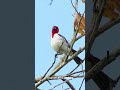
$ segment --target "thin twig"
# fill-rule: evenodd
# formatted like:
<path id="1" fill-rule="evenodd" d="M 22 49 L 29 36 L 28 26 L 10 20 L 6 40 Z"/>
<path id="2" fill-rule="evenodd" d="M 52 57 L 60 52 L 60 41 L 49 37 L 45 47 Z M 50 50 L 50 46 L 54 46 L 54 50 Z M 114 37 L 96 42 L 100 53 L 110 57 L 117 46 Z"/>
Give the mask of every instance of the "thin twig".
<path id="1" fill-rule="evenodd" d="M 72 89 L 70 90 L 75 90 L 74 86 L 68 81 L 65 80 L 67 79 L 60 79 L 67 82 L 65 83 Z"/>
<path id="2" fill-rule="evenodd" d="M 56 69 L 54 69 L 54 71 L 52 71 L 49 75 L 46 74 L 50 71 L 50 69 L 53 67 L 54 64 L 54 62 L 53 62 L 52 66 L 47 71 L 45 74 L 42 78 L 40 78 L 40 80 L 37 82 L 35 87 L 37 87 L 46 81 L 48 80 L 52 80 L 53 79 L 54 80 L 55 79 L 55 76 L 53 76 L 55 73 L 57 73 L 61 68 L 64 67 L 66 64 L 72 60 L 73 57 L 75 57 L 75 55 L 77 55 L 84 50 L 83 49 L 78 50 L 75 54 L 72 55 L 72 58 L 68 59 L 69 56 L 71 52 L 72 48 L 76 40 L 80 39 L 80 37 L 79 38 L 76 38 L 78 30 L 74 30 L 75 31 L 73 35 L 73 37 L 71 41 L 70 45 L 71 46 L 70 49 L 67 55 L 63 58 L 62 59 L 64 59 L 64 61 L 67 61 L 67 62 L 64 62 L 59 66 Z M 69 77 L 71 77 L 71 78 L 80 78 L 85 76 L 69 76 Z M 78 24 L 78 26 L 80 26 L 80 22 L 81 22 L 83 16 L 84 16 L 84 12 Z M 66 82 L 63 83 L 67 83 L 68 85 L 70 85 L 68 84 L 69 80 L 66 80 Z M 53 0 L 51 0 L 50 6 L 52 4 Z M 68 76 L 64 76 L 64 78 L 67 78 Z M 56 77 L 56 79 L 58 79 L 58 77 Z M 55 59 L 57 58 L 55 57 Z M 72 90 L 74 90 L 73 88 Z M 61 78 L 62 79 L 62 77 Z M 60 86 L 58 85 L 58 86 Z M 55 88 L 53 87 L 53 88 Z M 74 6 L 74 5 L 73 5 Z M 79 13 L 78 13 L 79 14 Z M 81 36 L 82 37 L 82 36 Z M 55 60 L 54 60 L 55 61 Z M 61 85 L 61 84 L 60 84 Z M 56 87 L 56 86 L 55 86 Z"/>
<path id="3" fill-rule="evenodd" d="M 81 70 L 83 71 L 79 71 L 72 73 L 66 75 L 70 76 L 74 74 L 77 74 L 83 72 L 85 72 L 85 70 Z"/>
<path id="4" fill-rule="evenodd" d="M 47 80 L 50 85 L 52 85 L 49 80 Z"/>
<path id="5" fill-rule="evenodd" d="M 82 81 L 81 85 L 80 86 L 79 90 L 81 90 L 81 88 L 85 79 L 85 77 Z"/>
<path id="6" fill-rule="evenodd" d="M 82 70 L 83 72 L 84 70 L 83 69 L 83 63 L 81 63 Z M 83 73 L 83 77 L 84 76 L 84 72 Z"/>
<path id="7" fill-rule="evenodd" d="M 81 15 L 77 10 L 75 6 L 73 4 L 72 0 L 70 0 L 73 7 L 77 13 L 77 14 L 81 16 Z"/>
<path id="8" fill-rule="evenodd" d="M 52 88 L 48 90 L 52 90 L 57 87 L 65 83 L 66 83 L 66 81 L 68 81 L 67 79 L 65 82 L 64 80 L 63 82 L 56 85 Z M 68 79 L 71 80 L 73 79 Z"/>
<path id="9" fill-rule="evenodd" d="M 50 67 L 44 75 L 43 78 L 45 77 L 50 70 L 54 65 L 56 61 L 56 57 L 55 56 L 54 61 Z"/>
<path id="10" fill-rule="evenodd" d="M 54 0 L 51 0 L 50 4 L 48 5 L 52 5 L 53 1 Z"/>
<path id="11" fill-rule="evenodd" d="M 86 35 L 85 34 L 78 36 L 76 39 L 76 41 L 83 37 L 84 36 Z"/>
<path id="12" fill-rule="evenodd" d="M 71 89 L 69 88 L 65 88 L 67 89 L 63 89 L 66 90 Z"/>
<path id="13" fill-rule="evenodd" d="M 57 55 L 58 55 L 59 51 L 61 48 L 64 42 L 62 42 L 62 43 L 57 53 L 58 54 L 55 54 L 54 62 L 52 64 L 45 74 L 44 73 L 43 78 L 45 77 L 50 70 L 54 65 L 55 64 Z"/>
<path id="14" fill-rule="evenodd" d="M 74 54 L 74 56 L 72 55 L 72 58 L 68 59 L 69 55 L 70 55 L 73 46 L 75 42 L 76 39 L 76 36 L 78 31 L 78 29 L 77 30 L 74 30 L 75 31 L 73 35 L 73 37 L 70 43 L 70 45 L 71 46 L 69 50 L 67 55 L 65 55 L 65 57 L 63 58 L 64 61 L 66 61 L 60 64 L 60 65 L 54 69 L 49 75 L 44 77 L 43 79 L 40 80 L 38 83 L 37 82 L 35 87 L 37 87 L 46 81 L 45 81 L 48 80 L 49 77 L 53 76 L 56 73 L 69 62 L 72 60 L 73 57 L 75 57 L 75 55 L 78 55 L 80 53 L 80 49 L 79 52 L 78 51 Z M 80 22 L 78 23 L 78 26 L 80 26 L 80 23 L 84 15 L 84 12 L 81 18 L 80 18 Z M 81 50 L 82 51 L 82 50 Z M 67 59 L 68 59 L 68 60 Z"/>
<path id="15" fill-rule="evenodd" d="M 78 65 L 67 75 L 69 75 L 75 71 L 80 65 Z"/>

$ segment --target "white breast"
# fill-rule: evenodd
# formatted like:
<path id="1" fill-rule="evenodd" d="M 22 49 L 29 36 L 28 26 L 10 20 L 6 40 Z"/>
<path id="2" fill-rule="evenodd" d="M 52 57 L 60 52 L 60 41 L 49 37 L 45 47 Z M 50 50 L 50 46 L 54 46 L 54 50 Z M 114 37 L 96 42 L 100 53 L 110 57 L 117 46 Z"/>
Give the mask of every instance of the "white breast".
<path id="1" fill-rule="evenodd" d="M 51 37 L 51 46 L 57 53 L 59 50 L 59 53 L 64 54 L 62 53 L 66 54 L 67 52 L 68 47 L 68 43 L 63 39 L 65 38 L 63 38 L 57 34 L 56 33 L 52 39 Z"/>

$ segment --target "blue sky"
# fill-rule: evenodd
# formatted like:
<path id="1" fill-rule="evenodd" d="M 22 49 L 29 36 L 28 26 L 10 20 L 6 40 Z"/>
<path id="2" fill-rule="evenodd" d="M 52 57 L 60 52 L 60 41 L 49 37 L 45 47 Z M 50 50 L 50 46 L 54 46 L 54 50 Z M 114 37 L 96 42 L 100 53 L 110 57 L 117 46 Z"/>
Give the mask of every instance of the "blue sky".
<path id="1" fill-rule="evenodd" d="M 38 77 L 44 75 L 44 74 L 51 65 L 54 59 L 55 51 L 51 48 L 50 44 L 51 34 L 51 30 L 54 25 L 56 25 L 58 26 L 60 30 L 60 34 L 65 36 L 69 43 L 72 37 L 73 31 L 73 25 L 74 19 L 73 15 L 75 11 L 71 4 L 70 0 L 53 0 L 52 6 L 48 4 L 52 1 L 50 0 L 35 0 L 35 76 Z M 75 68 L 76 64 L 74 61 L 72 61 L 57 73 L 55 74 L 60 75 L 64 75 L 71 70 Z M 50 86 L 48 82 L 46 82 L 39 87 L 43 90 L 47 90 L 54 86 L 55 85 L 63 81 L 59 80 L 55 81 L 49 81 L 53 84 L 51 85 Z M 78 50 L 81 47 L 85 46 L 85 39 L 84 37 L 75 43 L 74 48 L 74 49 Z M 71 83 L 75 86 L 76 90 L 78 90 L 79 86 L 80 86 L 81 82 L 82 79 L 76 79 L 71 81 Z M 84 12 L 85 8 L 84 4 L 79 0 L 79 10 L 82 14 Z M 84 52 L 79 55 L 79 58 L 80 56 L 83 60 L 85 56 Z M 53 90 L 61 90 L 62 88 L 62 86 L 60 86 Z M 85 90 L 85 84 L 83 84 L 82 90 Z M 65 84 L 63 84 L 63 86 L 64 88 L 69 87 Z M 56 63 L 61 59 L 57 58 L 57 62 Z M 81 69 L 81 65 L 78 69 L 79 70 Z M 73 0 L 73 4 L 74 2 L 74 0 Z"/>

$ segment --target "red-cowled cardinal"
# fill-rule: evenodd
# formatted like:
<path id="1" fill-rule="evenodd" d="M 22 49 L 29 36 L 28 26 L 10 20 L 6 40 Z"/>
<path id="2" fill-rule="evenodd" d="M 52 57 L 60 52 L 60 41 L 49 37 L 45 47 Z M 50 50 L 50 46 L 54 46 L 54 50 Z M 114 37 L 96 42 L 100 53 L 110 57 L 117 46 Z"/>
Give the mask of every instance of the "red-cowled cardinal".
<path id="1" fill-rule="evenodd" d="M 70 50 L 70 46 L 68 42 L 65 38 L 65 37 L 59 34 L 58 35 L 59 29 L 57 26 L 53 26 L 52 31 L 51 44 L 51 45 L 54 50 L 60 54 L 66 54 L 67 56 L 68 50 L 69 48 Z M 83 60 L 81 60 L 77 55 L 74 59 L 74 60 L 77 64 L 81 64 Z M 73 48 L 70 54 L 71 55 L 72 55 L 76 52 Z"/>

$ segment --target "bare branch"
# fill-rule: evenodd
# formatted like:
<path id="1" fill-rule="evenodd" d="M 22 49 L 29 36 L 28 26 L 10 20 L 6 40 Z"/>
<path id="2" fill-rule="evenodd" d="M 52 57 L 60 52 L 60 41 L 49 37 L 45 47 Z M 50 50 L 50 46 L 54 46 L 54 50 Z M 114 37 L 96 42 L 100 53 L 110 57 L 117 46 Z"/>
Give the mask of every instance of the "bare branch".
<path id="1" fill-rule="evenodd" d="M 106 31 L 110 29 L 108 28 L 110 28 L 119 23 L 120 23 L 120 17 L 116 18 L 113 22 L 113 20 L 111 20 L 107 23 L 101 27 L 96 31 L 95 37 L 97 37 Z"/>
<path id="2" fill-rule="evenodd" d="M 81 16 L 79 12 L 77 10 L 77 5 L 76 8 L 73 4 L 72 0 L 70 0 L 73 7 L 77 13 L 77 14 Z M 76 0 L 76 4 L 78 1 L 79 0 Z"/>
<path id="3" fill-rule="evenodd" d="M 103 11 L 105 3 L 104 0 L 101 0 L 100 4 L 101 3 L 103 4 L 98 8 L 100 8 L 99 10 L 96 6 L 96 0 L 94 1 L 94 5 L 93 18 L 93 22 L 91 26 L 91 28 L 88 32 L 87 30 L 86 36 L 87 40 L 86 45 L 86 53 L 87 57 L 88 57 L 93 43 L 95 39 L 94 37 L 95 37 L 96 30 L 99 28 L 100 22 L 102 18 Z"/>
<path id="4" fill-rule="evenodd" d="M 78 65 L 67 75 L 69 75 L 75 71 L 80 65 Z"/>
<path id="5" fill-rule="evenodd" d="M 103 11 L 105 4 L 104 0 L 100 0 L 102 1 L 98 0 L 94 0 L 93 11 L 93 13 L 92 22 L 90 26 L 91 26 L 89 30 L 87 30 L 86 35 L 87 42 L 86 43 L 86 57 L 87 61 L 90 55 L 90 51 L 95 39 L 96 39 L 95 36 L 95 34 L 99 27 L 100 23 L 100 22 L 102 18 Z M 99 2 L 98 6 L 99 5 L 98 7 L 97 4 L 98 2 L 96 1 L 100 1 Z M 100 4 L 101 2 L 102 4 L 103 5 Z"/>
<path id="6" fill-rule="evenodd" d="M 74 55 L 77 55 L 82 52 L 85 48 L 81 49 L 71 56 L 71 58 L 67 60 L 68 57 L 64 58 L 61 58 L 68 61 L 62 63 L 50 73 L 51 74 L 47 76 L 42 79 L 38 82 L 37 81 L 36 87 L 37 87 L 47 80 L 48 80 L 48 78 L 52 76 L 56 73 L 69 62 L 76 56 Z"/>
<path id="7" fill-rule="evenodd" d="M 62 42 L 62 43 L 57 53 L 56 55 L 55 53 L 54 61 L 50 67 L 47 71 L 43 76 L 42 78 L 44 78 L 50 70 L 54 65 L 56 61 L 57 55 L 60 53 L 58 53 L 64 42 Z"/>
<path id="8" fill-rule="evenodd" d="M 43 79 L 45 77 L 50 70 L 54 65 L 56 61 L 56 57 L 55 55 L 54 61 L 50 67 L 47 71 L 43 76 Z"/>
<path id="9" fill-rule="evenodd" d="M 79 71 L 72 73 L 66 75 L 70 76 L 71 76 L 71 75 L 79 73 L 79 74 L 83 72 L 85 72 L 85 70 L 81 70 L 83 71 Z"/>
<path id="10" fill-rule="evenodd" d="M 117 57 L 120 56 L 120 48 L 114 51 L 115 52 L 110 53 L 109 59 L 108 61 L 107 57 L 105 57 L 100 61 L 93 67 L 87 72 L 85 78 L 87 82 L 89 80 L 100 71 L 106 66 L 113 61 L 116 60 Z"/>
<path id="11" fill-rule="evenodd" d="M 84 36 L 86 35 L 85 34 L 78 36 L 76 39 L 76 41 L 83 37 Z"/>
<path id="12" fill-rule="evenodd" d="M 35 86 L 36 88 L 43 83 L 48 80 L 56 79 L 55 78 L 54 74 L 55 74 L 69 62 L 76 56 L 82 52 L 85 48 L 85 47 L 81 49 L 80 49 L 75 53 L 71 56 L 72 57 L 68 59 L 68 58 L 70 54 L 72 49 L 75 42 L 76 41 L 80 38 L 80 37 L 76 39 L 77 33 L 78 33 L 78 29 L 75 30 L 74 28 L 74 33 L 72 39 L 70 43 L 70 48 L 67 54 L 68 55 L 64 55 L 63 58 L 62 57 L 60 61 L 65 61 L 63 62 L 58 66 L 48 75 L 47 74 L 48 72 L 51 68 L 52 66 L 53 68 L 54 62 L 53 65 L 49 68 L 47 72 L 45 73 L 44 78 L 40 78 L 38 79 L 40 80 L 36 79 L 37 82 Z M 85 76 L 76 75 L 78 76 L 71 76 L 71 75 L 68 77 L 75 78 L 80 78 Z M 80 27 L 80 24 L 82 19 L 84 15 L 84 13 L 83 13 L 78 24 L 78 27 Z M 69 76 L 65 76 L 63 77 L 67 77 Z M 59 78 L 57 77 L 56 77 L 57 79 Z"/>
<path id="13" fill-rule="evenodd" d="M 68 80 L 66 80 L 61 83 L 56 85 L 51 89 L 48 90 L 53 90 L 55 88 L 67 82 Z M 70 80 L 72 79 L 68 79 Z"/>
<path id="14" fill-rule="evenodd" d="M 80 86 L 79 90 L 81 90 L 81 88 L 85 79 L 85 77 L 82 81 L 81 85 Z"/>
<path id="15" fill-rule="evenodd" d="M 84 47 L 82 48 L 81 48 L 68 59 L 68 61 L 70 61 L 76 57 L 78 55 L 85 50 L 85 47 Z"/>
<path id="16" fill-rule="evenodd" d="M 60 80 L 66 81 L 67 85 L 73 90 L 75 90 L 74 86 L 68 81 L 65 80 L 67 79 L 62 79 Z"/>
<path id="17" fill-rule="evenodd" d="M 63 58 L 60 60 L 60 62 L 58 63 L 58 65 L 55 66 L 55 69 L 58 67 L 59 67 L 60 64 L 62 64 L 63 61 L 65 61 L 65 63 L 69 55 L 70 55 L 70 52 L 71 52 L 72 48 L 76 40 L 76 37 L 78 32 L 78 28 L 77 28 L 77 30 L 74 30 L 74 34 L 73 34 L 73 37 L 70 43 L 70 45 L 71 46 L 67 56 L 64 55 Z M 85 49 L 83 48 L 83 50 L 80 51 L 80 50 L 76 52 L 76 54 L 70 59 L 67 62 L 71 61 L 76 56 L 79 54 L 79 51 L 81 52 L 82 51 Z M 82 15 L 78 24 L 78 27 L 80 27 L 80 23 L 84 15 L 84 13 Z M 65 64 L 66 65 L 66 63 Z"/>
<path id="18" fill-rule="evenodd" d="M 85 71 L 86 70 L 82 71 L 76 72 L 70 75 L 66 74 L 67 75 L 60 75 L 48 77 L 47 80 L 57 80 L 62 79 L 75 78 L 80 78 L 85 77 L 83 75 L 79 75 L 73 76 L 73 74 L 75 74 L 80 73 Z M 41 78 L 36 79 L 36 82 L 39 82 L 41 80 L 42 76 L 41 77 Z"/>
<path id="19" fill-rule="evenodd" d="M 48 5 L 52 5 L 53 1 L 54 0 L 51 0 L 50 4 Z"/>

